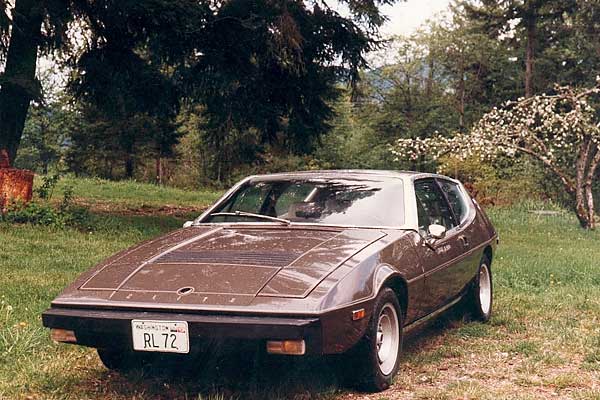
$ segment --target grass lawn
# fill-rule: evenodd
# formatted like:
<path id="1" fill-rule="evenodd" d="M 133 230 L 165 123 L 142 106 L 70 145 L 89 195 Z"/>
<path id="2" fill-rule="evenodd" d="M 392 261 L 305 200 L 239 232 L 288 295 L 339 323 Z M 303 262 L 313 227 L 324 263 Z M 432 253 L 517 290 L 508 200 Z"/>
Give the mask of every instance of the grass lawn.
<path id="1" fill-rule="evenodd" d="M 334 375 L 326 362 L 320 359 L 257 359 L 252 352 L 233 355 L 200 372 L 187 367 L 185 372 L 158 377 L 139 371 L 123 376 L 103 369 L 93 350 L 51 343 L 47 330 L 41 327 L 40 314 L 58 292 L 83 270 L 117 250 L 180 226 L 184 219 L 164 207 L 165 203 L 189 213 L 203 208 L 219 195 L 210 191 L 190 192 L 134 183 L 113 183 L 97 180 L 71 180 L 78 202 L 90 204 L 103 223 L 93 233 L 31 226 L 0 225 L 0 398 L 47 399 L 199 399 L 259 398 L 414 399 L 543 399 L 554 398 L 577 399 L 600 399 L 600 232 L 585 232 L 579 229 L 575 218 L 567 213 L 556 216 L 536 216 L 524 208 L 492 209 L 489 213 L 501 235 L 501 245 L 493 263 L 495 286 L 495 313 L 490 324 L 468 323 L 450 313 L 407 340 L 401 371 L 394 386 L 384 393 L 369 395 L 338 387 Z"/>
<path id="2" fill-rule="evenodd" d="M 214 202 L 222 193 L 211 190 L 204 190 L 190 191 L 130 181 L 115 182 L 97 178 L 82 178 L 66 177 L 59 180 L 54 198 L 60 197 L 65 187 L 72 187 L 77 201 L 90 206 L 94 211 L 116 213 L 122 212 L 143 214 L 145 210 L 149 212 L 157 209 L 163 213 L 173 214 L 173 211 L 193 212 L 195 210 L 202 210 Z M 36 185 L 42 183 L 37 178 Z"/>

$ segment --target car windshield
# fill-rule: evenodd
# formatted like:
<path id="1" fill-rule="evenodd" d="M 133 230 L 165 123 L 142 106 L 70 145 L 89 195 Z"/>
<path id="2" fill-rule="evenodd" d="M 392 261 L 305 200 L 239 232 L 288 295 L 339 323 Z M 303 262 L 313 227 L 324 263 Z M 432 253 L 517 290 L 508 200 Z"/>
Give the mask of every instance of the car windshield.
<path id="1" fill-rule="evenodd" d="M 262 179 L 250 180 L 240 187 L 206 217 L 201 222 L 274 222 L 276 218 L 297 223 L 312 223 L 332 225 L 371 226 L 400 226 L 404 224 L 403 188 L 401 180 L 396 178 L 381 180 L 369 178 L 362 179 L 319 178 L 301 179 Z M 260 218 L 266 216 L 271 218 Z"/>

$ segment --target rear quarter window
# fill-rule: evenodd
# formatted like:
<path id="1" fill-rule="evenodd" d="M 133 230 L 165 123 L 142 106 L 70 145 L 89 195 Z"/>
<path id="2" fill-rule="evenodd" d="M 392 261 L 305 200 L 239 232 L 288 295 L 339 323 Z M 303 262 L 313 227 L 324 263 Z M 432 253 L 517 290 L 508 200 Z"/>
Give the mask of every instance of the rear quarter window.
<path id="1" fill-rule="evenodd" d="M 442 190 L 445 194 L 452 209 L 454 213 L 461 223 L 467 218 L 469 211 L 469 207 L 467 199 L 465 194 L 463 193 L 458 184 L 448 181 L 444 180 L 440 180 L 439 183 Z"/>

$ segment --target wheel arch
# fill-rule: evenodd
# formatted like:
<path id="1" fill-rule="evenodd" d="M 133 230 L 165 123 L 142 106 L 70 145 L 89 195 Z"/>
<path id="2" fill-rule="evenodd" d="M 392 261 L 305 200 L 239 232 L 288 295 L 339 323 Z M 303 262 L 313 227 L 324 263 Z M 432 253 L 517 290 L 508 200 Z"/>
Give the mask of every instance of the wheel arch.
<path id="1" fill-rule="evenodd" d="M 378 295 L 383 288 L 388 287 L 393 290 L 397 297 L 402 309 L 403 316 L 406 317 L 408 308 L 408 286 L 404 277 L 396 271 L 390 271 L 389 267 L 380 269 L 377 275 L 377 282 L 379 282 L 376 288 L 375 294 Z"/>
<path id="2" fill-rule="evenodd" d="M 388 287 L 392 289 L 396 295 L 402 309 L 403 316 L 406 317 L 407 313 L 408 305 L 408 290 L 406 281 L 400 275 L 396 275 L 391 277 L 385 281 L 383 287 Z"/>
<path id="3" fill-rule="evenodd" d="M 488 259 L 490 264 L 492 263 L 493 259 L 493 250 L 491 246 L 489 245 L 487 245 L 484 250 L 482 255 Z M 490 266 L 487 267 L 491 267 L 491 264 Z"/>

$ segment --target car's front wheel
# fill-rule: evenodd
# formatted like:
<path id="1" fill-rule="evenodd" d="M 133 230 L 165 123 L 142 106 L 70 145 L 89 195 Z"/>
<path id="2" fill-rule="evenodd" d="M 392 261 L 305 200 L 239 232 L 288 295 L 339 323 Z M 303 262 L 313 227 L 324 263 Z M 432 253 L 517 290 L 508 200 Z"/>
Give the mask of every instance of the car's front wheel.
<path id="1" fill-rule="evenodd" d="M 114 349 L 98 348 L 97 351 L 100 360 L 105 367 L 110 370 L 121 371 L 125 370 L 130 363 L 130 358 L 128 352 L 121 350 Z"/>
<path id="2" fill-rule="evenodd" d="M 474 318 L 483 322 L 488 322 L 492 314 L 493 294 L 493 289 L 492 276 L 490 266 L 490 262 L 488 258 L 484 257 L 481 262 L 473 285 L 467 299 L 470 310 Z"/>
<path id="3" fill-rule="evenodd" d="M 402 332 L 403 320 L 402 310 L 394 291 L 389 288 L 384 288 L 377 297 L 367 331 L 363 338 L 345 357 L 351 357 L 344 368 L 349 375 L 345 377 L 350 383 L 357 384 L 362 388 L 371 391 L 381 391 L 386 389 L 391 385 L 393 378 L 398 370 L 403 336 Z"/>
<path id="4" fill-rule="evenodd" d="M 99 357 L 102 363 L 107 369 L 116 371 L 123 372 L 138 368 L 142 368 L 151 364 L 154 360 L 154 354 L 141 354 L 127 349 L 117 348 L 98 348 L 97 351 Z"/>

